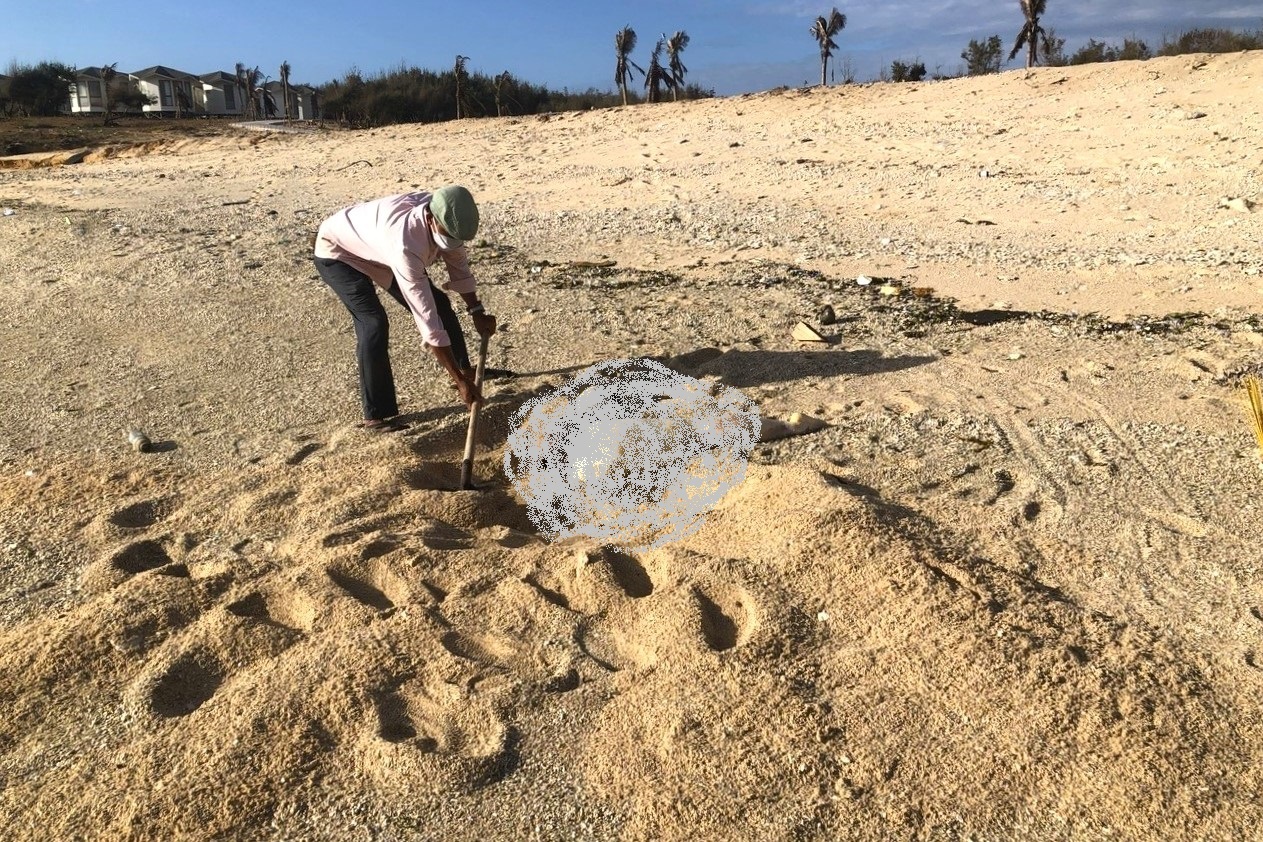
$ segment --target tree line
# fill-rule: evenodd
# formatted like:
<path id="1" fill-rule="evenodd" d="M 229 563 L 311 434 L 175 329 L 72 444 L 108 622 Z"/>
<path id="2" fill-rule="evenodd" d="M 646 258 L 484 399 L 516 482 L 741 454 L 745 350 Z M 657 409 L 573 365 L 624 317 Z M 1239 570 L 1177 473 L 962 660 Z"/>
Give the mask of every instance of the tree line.
<path id="1" fill-rule="evenodd" d="M 69 104 L 71 87 L 76 81 L 76 70 L 60 62 L 43 61 L 33 65 L 26 65 L 12 62 L 6 70 L 7 77 L 0 88 L 0 114 L 11 116 L 18 114 L 26 116 L 56 116 Z M 138 90 L 128 77 L 117 72 L 117 62 L 101 68 L 100 81 L 107 125 L 119 108 L 138 109 L 147 104 L 152 104 L 152 99 Z"/>
<path id="2" fill-rule="evenodd" d="M 686 82 L 688 70 L 681 57 L 691 38 L 683 30 L 658 38 L 643 69 L 631 56 L 638 42 L 636 31 L 626 25 L 615 34 L 615 93 L 590 88 L 582 92 L 556 91 L 517 78 L 507 70 L 495 76 L 467 71 L 468 56 L 457 55 L 451 71 L 437 71 L 405 66 L 367 77 L 354 68 L 343 77 L 315 88 L 319 114 L 354 127 L 407 122 L 432 122 L 455 118 L 534 114 L 659 102 L 667 91 L 673 100 L 713 97 L 715 92 Z M 1091 39 L 1070 56 L 1065 53 L 1065 39 L 1042 25 L 1048 0 L 1019 0 L 1023 23 L 1008 54 L 1008 62 L 1025 50 L 1027 67 L 1076 65 L 1196 53 L 1215 53 L 1263 49 L 1263 30 L 1241 32 L 1208 28 L 1194 29 L 1165 40 L 1156 51 L 1139 38 L 1125 38 L 1120 45 Z M 0 115 L 53 116 L 65 110 L 76 75 L 74 69 L 58 62 L 42 62 L 36 65 L 11 64 L 0 88 Z M 290 64 L 284 61 L 280 68 L 284 107 L 279 110 L 259 68 L 236 64 L 235 81 L 246 96 L 243 111 L 249 119 L 290 114 Z M 137 110 L 153 101 L 113 64 L 101 68 L 107 124 L 118 109 Z M 971 40 L 962 53 L 957 75 L 975 76 L 999 72 L 1005 61 L 1002 37 L 998 34 Z M 834 6 L 829 14 L 817 17 L 809 30 L 819 49 L 822 86 L 828 82 L 830 62 L 839 46 L 836 39 L 847 25 L 847 17 Z M 916 82 L 928 77 L 923 61 L 898 59 L 880 73 L 881 80 Z M 643 100 L 631 88 L 639 73 L 644 85 Z M 847 59 L 842 72 L 844 82 L 855 81 Z M 932 79 L 953 78 L 936 71 Z"/>
<path id="3" fill-rule="evenodd" d="M 1240 31 L 1212 28 L 1196 28 L 1165 39 L 1156 51 L 1139 38 L 1124 38 L 1120 45 L 1091 39 L 1074 53 L 1067 56 L 1065 51 L 1066 39 L 1058 37 L 1054 29 L 1043 27 L 1041 21 L 1047 10 L 1047 0 L 1018 0 L 1024 21 L 1005 60 L 1004 43 L 998 33 L 982 40 L 972 38 L 960 56 L 963 63 L 957 75 L 973 76 L 999 73 L 1006 60 L 1011 61 L 1025 49 L 1027 69 L 1039 64 L 1046 66 L 1068 66 L 1092 63 L 1137 60 L 1194 53 L 1221 53 L 1263 49 L 1263 30 Z M 830 18 L 818 17 L 810 32 L 820 44 L 823 85 L 826 64 L 837 46 L 831 38 L 845 26 L 846 18 L 834 7 Z M 927 78 L 926 66 L 919 59 L 911 61 L 901 60 L 893 61 L 888 72 L 883 68 L 880 78 L 884 81 L 915 82 Z M 953 77 L 936 72 L 931 78 L 938 80 Z"/>
<path id="4" fill-rule="evenodd" d="M 620 94 L 591 88 L 582 91 L 556 90 L 518 78 L 508 71 L 493 76 L 467 70 L 468 57 L 458 55 L 451 70 L 438 71 L 403 65 L 370 77 L 353 68 L 344 77 L 321 86 L 322 112 L 326 118 L 351 126 L 362 127 L 408 122 L 433 122 L 461 118 L 529 115 L 617 106 L 622 102 Z M 678 92 L 688 99 L 714 96 L 713 91 L 705 91 L 696 86 L 687 86 Z"/>
<path id="5" fill-rule="evenodd" d="M 469 56 L 457 55 L 450 71 L 436 71 L 403 65 L 370 78 L 355 69 L 321 88 L 325 116 L 353 127 L 407 122 L 431 122 L 456 118 L 536 114 L 660 102 L 668 91 L 673 100 L 713 97 L 715 92 L 685 81 L 688 70 L 681 58 L 690 41 L 688 34 L 681 30 L 657 40 L 644 69 L 631 58 L 637 43 L 637 33 L 628 25 L 615 33 L 615 83 L 618 94 L 591 88 L 581 92 L 558 91 L 514 77 L 508 70 L 494 76 L 468 70 Z M 643 100 L 629 87 L 639 73 L 644 82 Z"/>

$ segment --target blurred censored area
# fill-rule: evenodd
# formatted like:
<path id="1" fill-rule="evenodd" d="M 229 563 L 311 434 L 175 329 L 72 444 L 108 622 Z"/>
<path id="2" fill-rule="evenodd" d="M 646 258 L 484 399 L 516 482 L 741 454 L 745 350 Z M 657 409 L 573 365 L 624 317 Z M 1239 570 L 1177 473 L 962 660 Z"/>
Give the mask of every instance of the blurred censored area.
<path id="1" fill-rule="evenodd" d="M 699 528 L 706 513 L 744 477 L 748 459 L 761 427 L 756 405 L 740 391 L 687 377 L 651 360 L 615 360 L 592 366 L 562 388 L 528 402 L 515 415 L 505 457 L 505 471 L 528 506 L 531 518 L 549 540 L 581 536 L 629 549 L 659 546 L 681 539 Z"/>

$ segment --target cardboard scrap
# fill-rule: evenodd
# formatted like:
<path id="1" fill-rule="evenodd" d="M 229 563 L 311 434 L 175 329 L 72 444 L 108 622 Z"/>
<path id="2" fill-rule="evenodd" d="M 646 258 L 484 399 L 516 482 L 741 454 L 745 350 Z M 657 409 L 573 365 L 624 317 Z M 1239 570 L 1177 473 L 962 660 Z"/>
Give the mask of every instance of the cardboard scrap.
<path id="1" fill-rule="evenodd" d="M 802 413 L 792 413 L 786 421 L 761 415 L 759 442 L 769 442 L 796 436 L 804 435 L 824 428 L 829 425 L 824 421 Z"/>
<path id="2" fill-rule="evenodd" d="M 1243 197 L 1229 198 L 1231 197 L 1224 197 L 1220 199 L 1218 207 L 1244 213 L 1252 213 L 1255 203 L 1248 199 Z"/>
<path id="3" fill-rule="evenodd" d="M 795 340 L 802 342 L 826 342 L 825 338 L 816 330 L 804 322 L 799 322 L 793 327 L 792 335 Z"/>

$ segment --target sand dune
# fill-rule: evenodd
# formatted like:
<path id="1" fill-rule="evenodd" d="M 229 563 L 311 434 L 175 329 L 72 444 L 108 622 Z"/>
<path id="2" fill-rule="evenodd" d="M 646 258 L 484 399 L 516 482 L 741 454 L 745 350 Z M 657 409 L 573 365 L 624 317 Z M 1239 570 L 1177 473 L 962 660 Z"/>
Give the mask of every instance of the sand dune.
<path id="1" fill-rule="evenodd" d="M 1263 56 L 1244 54 L 1007 73 L 991 79 L 778 92 L 712 101 L 309 136 L 232 136 L 92 157 L 80 165 L 3 173 L 0 304 L 0 824 L 5 838 L 369 839 L 1246 839 L 1256 834 L 1263 804 L 1263 592 L 1258 565 L 1260 463 L 1238 382 L 1263 366 L 1258 214 L 1221 205 L 1222 198 L 1257 200 L 1262 126 L 1256 94 Z M 545 543 L 499 467 L 514 411 L 590 364 L 639 355 L 744 391 L 770 419 L 803 412 L 828 423 L 822 431 L 760 445 L 744 480 L 685 541 L 634 553 L 579 540 Z M 309 238 L 323 215 L 349 202 L 444 182 L 468 184 L 485 208 L 474 268 L 506 330 L 493 340 L 490 363 L 520 374 L 488 385 L 475 493 L 455 489 L 466 417 L 401 313 L 392 309 L 394 365 L 410 430 L 390 438 L 359 431 L 350 324 L 307 260 Z M 150 434 L 156 452 L 132 453 L 124 435 L 134 425 Z M 790 330 L 805 319 L 828 341 L 798 344 Z"/>

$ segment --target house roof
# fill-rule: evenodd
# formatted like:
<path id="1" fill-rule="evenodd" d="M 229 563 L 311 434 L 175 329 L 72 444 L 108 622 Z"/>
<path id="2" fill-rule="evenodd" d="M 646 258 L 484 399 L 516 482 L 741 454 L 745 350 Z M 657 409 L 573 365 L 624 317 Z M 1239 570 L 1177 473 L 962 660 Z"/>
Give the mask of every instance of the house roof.
<path id="1" fill-rule="evenodd" d="M 308 93 L 313 92 L 316 90 L 308 85 L 290 83 L 289 88 L 291 93 Z M 271 92 L 276 93 L 283 92 L 283 83 L 276 81 L 271 81 L 264 85 L 260 86 Z"/>
<path id="2" fill-rule="evenodd" d="M 200 81 L 198 77 L 192 74 L 172 69 L 165 66 L 157 65 L 145 69 L 133 72 L 129 75 L 140 78 L 167 78 L 182 81 Z"/>
<path id="3" fill-rule="evenodd" d="M 215 71 L 202 75 L 198 78 L 203 82 L 210 83 L 224 82 L 235 83 L 238 81 L 235 75 L 224 71 Z"/>
<path id="4" fill-rule="evenodd" d="M 102 79 L 104 68 L 100 67 L 87 67 L 75 69 L 76 78 Z"/>

